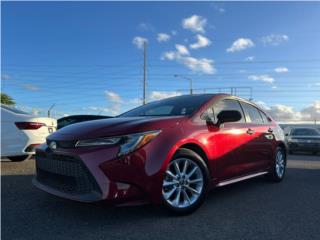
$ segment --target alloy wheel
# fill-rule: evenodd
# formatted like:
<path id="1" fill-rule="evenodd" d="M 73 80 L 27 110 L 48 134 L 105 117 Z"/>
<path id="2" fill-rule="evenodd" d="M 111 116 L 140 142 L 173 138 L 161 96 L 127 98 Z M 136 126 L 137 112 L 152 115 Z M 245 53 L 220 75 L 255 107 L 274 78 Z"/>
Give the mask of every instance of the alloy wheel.
<path id="1" fill-rule="evenodd" d="M 171 161 L 165 173 L 162 190 L 163 197 L 166 202 L 173 207 L 178 208 L 186 208 L 190 206 L 196 202 L 200 197 L 204 187 L 204 179 L 203 174 L 200 168 L 197 163 L 187 158 L 178 158 Z"/>
<path id="2" fill-rule="evenodd" d="M 285 167 L 285 157 L 282 151 L 278 151 L 276 157 L 276 173 L 279 178 L 282 178 L 284 173 Z"/>

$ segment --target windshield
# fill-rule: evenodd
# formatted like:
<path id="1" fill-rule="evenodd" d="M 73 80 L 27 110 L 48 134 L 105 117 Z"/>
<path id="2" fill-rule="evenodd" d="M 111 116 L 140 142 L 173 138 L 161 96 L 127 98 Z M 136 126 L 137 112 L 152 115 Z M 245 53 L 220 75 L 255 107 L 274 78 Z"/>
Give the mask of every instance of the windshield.
<path id="1" fill-rule="evenodd" d="M 25 114 L 30 115 L 30 114 L 21 110 L 17 109 L 13 107 L 10 107 L 5 105 L 1 105 L 1 108 L 5 109 L 11 112 L 18 114 Z"/>
<path id="2" fill-rule="evenodd" d="M 300 129 L 293 129 L 291 135 L 294 136 L 315 136 L 320 135 L 320 133 L 315 129 L 302 128 Z"/>
<path id="3" fill-rule="evenodd" d="M 127 117 L 148 116 L 169 116 L 190 115 L 201 107 L 205 103 L 212 98 L 212 95 L 190 95 L 175 97 L 153 102 L 134 109 L 118 116 L 119 117 Z"/>

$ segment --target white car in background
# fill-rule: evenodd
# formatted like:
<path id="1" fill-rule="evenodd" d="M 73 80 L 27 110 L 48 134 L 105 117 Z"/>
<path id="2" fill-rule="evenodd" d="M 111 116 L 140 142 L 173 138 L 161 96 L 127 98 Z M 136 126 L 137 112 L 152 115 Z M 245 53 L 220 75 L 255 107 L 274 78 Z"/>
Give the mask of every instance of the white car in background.
<path id="1" fill-rule="evenodd" d="M 20 110 L 1 104 L 1 158 L 5 157 L 13 161 L 22 161 L 27 159 L 35 153 L 35 148 L 39 145 L 45 142 L 48 135 L 56 130 L 57 122 L 54 118 L 38 117 L 34 116 Z"/>

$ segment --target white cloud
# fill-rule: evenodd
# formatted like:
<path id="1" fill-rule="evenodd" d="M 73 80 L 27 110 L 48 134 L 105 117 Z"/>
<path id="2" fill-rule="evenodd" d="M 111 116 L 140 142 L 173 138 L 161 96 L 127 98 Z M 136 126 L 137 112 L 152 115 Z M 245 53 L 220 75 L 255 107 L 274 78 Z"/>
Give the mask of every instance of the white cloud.
<path id="1" fill-rule="evenodd" d="M 105 91 L 105 95 L 108 100 L 114 103 L 120 103 L 122 102 L 121 97 L 117 94 L 111 91 Z"/>
<path id="2" fill-rule="evenodd" d="M 190 31 L 204 33 L 205 31 L 205 27 L 207 23 L 207 19 L 206 19 L 201 16 L 196 15 L 192 15 L 191 17 L 183 19 L 182 23 L 182 27 L 185 29 L 192 30 Z"/>
<path id="3" fill-rule="evenodd" d="M 319 121 L 320 119 L 320 100 L 317 100 L 312 104 L 302 109 L 301 112 L 304 119 L 305 120 L 311 120 L 311 121 L 315 120 Z"/>
<path id="4" fill-rule="evenodd" d="M 119 114 L 121 109 L 121 105 L 123 102 L 121 98 L 117 93 L 110 91 L 105 91 L 105 95 L 108 101 L 112 102 L 111 103 L 110 107 L 104 109 L 103 111 L 108 112 L 109 112 L 113 115 L 115 115 Z"/>
<path id="5" fill-rule="evenodd" d="M 184 65 L 190 69 L 194 72 L 208 74 L 213 74 L 217 71 L 214 67 L 214 61 L 210 59 L 204 58 L 196 58 L 186 55 L 182 55 L 178 52 L 174 51 L 169 51 L 171 52 L 165 52 L 162 56 L 161 60 L 168 60 L 172 61 L 174 60 Z"/>
<path id="6" fill-rule="evenodd" d="M 231 52 L 233 52 L 245 50 L 245 49 L 250 48 L 254 46 L 254 44 L 252 40 L 248 38 L 240 38 L 233 42 L 233 44 L 225 51 L 233 53 Z"/>
<path id="7" fill-rule="evenodd" d="M 225 13 L 225 9 L 221 7 L 218 9 L 219 14 L 220 13 Z"/>
<path id="8" fill-rule="evenodd" d="M 283 34 L 271 34 L 269 35 L 263 36 L 261 39 L 262 43 L 265 45 L 270 45 L 277 46 L 284 42 L 286 42 L 290 39 L 289 38 L 287 35 Z"/>
<path id="9" fill-rule="evenodd" d="M 246 57 L 245 60 L 245 61 L 250 62 L 254 61 L 255 57 L 254 56 L 248 56 L 250 57 Z"/>
<path id="10" fill-rule="evenodd" d="M 320 100 L 318 100 L 303 108 L 299 111 L 295 111 L 293 107 L 291 106 L 280 104 L 276 104 L 272 106 L 267 106 L 267 104 L 261 101 L 256 102 L 256 103 L 267 111 L 275 120 L 280 121 L 309 121 L 320 120 Z"/>
<path id="11" fill-rule="evenodd" d="M 167 51 L 169 52 L 164 52 L 162 55 L 161 60 L 172 60 L 170 61 L 177 59 L 179 54 L 177 52 L 173 51 Z"/>
<path id="12" fill-rule="evenodd" d="M 135 38 L 134 36 L 133 43 L 137 48 L 142 49 L 144 44 L 144 42 L 148 42 L 149 41 L 145 38 L 138 36 L 136 36 Z"/>
<path id="13" fill-rule="evenodd" d="M 265 102 L 261 101 L 256 101 L 255 103 L 263 109 L 266 110 L 270 110 L 270 109 Z"/>
<path id="14" fill-rule="evenodd" d="M 193 44 L 190 45 L 190 48 L 195 49 L 206 47 L 210 45 L 211 43 L 211 41 L 207 38 L 206 37 L 199 34 L 196 35 L 197 42 Z"/>
<path id="15" fill-rule="evenodd" d="M 190 54 L 186 46 L 180 44 L 176 44 L 175 46 L 179 55 L 188 55 Z"/>
<path id="16" fill-rule="evenodd" d="M 160 42 L 166 42 L 170 40 L 171 36 L 169 34 L 163 33 L 158 33 L 157 37 L 157 41 Z"/>
<path id="17" fill-rule="evenodd" d="M 161 91 L 152 91 L 149 97 L 151 101 L 158 100 L 171 97 L 178 96 L 182 94 L 179 92 L 174 91 L 170 92 L 169 90 L 169 92 Z"/>
<path id="18" fill-rule="evenodd" d="M 120 112 L 118 110 L 114 110 L 113 108 L 104 107 L 100 107 L 90 106 L 90 107 L 83 109 L 85 110 L 87 114 L 91 112 L 93 112 L 95 114 L 100 114 L 105 113 L 109 115 L 118 115 Z"/>
<path id="19" fill-rule="evenodd" d="M 275 72 L 280 73 L 285 73 L 289 71 L 288 68 L 284 67 L 278 67 L 274 69 Z"/>
<path id="20" fill-rule="evenodd" d="M 153 25 L 149 23 L 143 22 L 138 25 L 138 29 L 141 31 L 153 31 L 155 30 Z"/>
<path id="21" fill-rule="evenodd" d="M 299 120 L 301 119 L 301 115 L 299 112 L 295 112 L 293 108 L 293 107 L 280 104 L 276 104 L 276 105 L 270 107 L 267 111 L 275 120 L 282 121 Z"/>
<path id="22" fill-rule="evenodd" d="M 221 14 L 225 13 L 226 12 L 225 8 L 222 7 L 221 4 L 218 4 L 215 2 L 210 5 L 216 12 L 217 12 Z"/>
<path id="23" fill-rule="evenodd" d="M 217 71 L 214 67 L 214 62 L 212 59 L 202 58 L 197 58 L 190 56 L 190 54 L 186 46 L 180 44 L 176 44 L 176 51 L 172 51 L 164 52 L 162 55 L 161 59 L 163 60 L 176 61 L 181 64 L 185 65 L 188 68 L 194 72 L 208 74 L 213 74 Z"/>
<path id="24" fill-rule="evenodd" d="M 27 90 L 32 91 L 39 91 L 40 89 L 40 88 L 31 84 L 21 84 L 21 87 Z"/>
<path id="25" fill-rule="evenodd" d="M 216 70 L 213 65 L 214 61 L 210 59 L 204 58 L 185 57 L 180 59 L 180 62 L 186 66 L 193 71 L 196 72 L 208 74 L 213 74 L 217 71 Z"/>
<path id="26" fill-rule="evenodd" d="M 274 78 L 268 75 L 252 75 L 248 76 L 249 81 L 250 80 L 257 81 L 261 81 L 269 83 L 273 83 L 274 82 Z"/>

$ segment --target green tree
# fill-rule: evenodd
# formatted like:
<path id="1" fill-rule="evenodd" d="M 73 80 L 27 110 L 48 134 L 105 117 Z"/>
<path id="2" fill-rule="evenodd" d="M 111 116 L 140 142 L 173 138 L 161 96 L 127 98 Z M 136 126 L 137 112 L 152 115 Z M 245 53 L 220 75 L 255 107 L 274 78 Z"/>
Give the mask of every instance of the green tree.
<path id="1" fill-rule="evenodd" d="M 12 105 L 16 104 L 15 103 L 15 101 L 8 95 L 4 93 L 1 93 L 1 104 Z"/>

